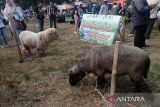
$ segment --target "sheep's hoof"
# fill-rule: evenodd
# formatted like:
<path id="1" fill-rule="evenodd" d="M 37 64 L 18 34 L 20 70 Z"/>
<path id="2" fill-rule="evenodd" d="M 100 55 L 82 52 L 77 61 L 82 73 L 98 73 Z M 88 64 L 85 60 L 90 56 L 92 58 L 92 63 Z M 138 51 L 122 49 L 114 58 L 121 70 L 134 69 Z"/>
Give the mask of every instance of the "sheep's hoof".
<path id="1" fill-rule="evenodd" d="M 17 62 L 22 63 L 24 62 L 24 59 L 22 59 Z"/>
<path id="2" fill-rule="evenodd" d="M 40 58 L 40 55 L 38 54 L 36 54 L 36 58 Z"/>
<path id="3" fill-rule="evenodd" d="M 135 92 L 140 93 L 152 93 L 152 91 L 147 87 L 141 88 L 137 87 L 139 88 L 136 88 Z"/>

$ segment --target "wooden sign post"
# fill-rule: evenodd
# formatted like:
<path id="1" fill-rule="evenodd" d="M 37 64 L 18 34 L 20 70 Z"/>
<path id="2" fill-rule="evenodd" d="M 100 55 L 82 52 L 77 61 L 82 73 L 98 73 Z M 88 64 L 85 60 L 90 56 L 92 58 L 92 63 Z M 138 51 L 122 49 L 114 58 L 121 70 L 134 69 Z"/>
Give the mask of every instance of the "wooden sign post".
<path id="1" fill-rule="evenodd" d="M 14 13 L 10 13 L 9 17 L 8 17 L 10 28 L 13 34 L 16 44 L 16 46 L 18 54 L 18 60 L 19 62 L 23 62 L 23 60 L 21 52 L 18 41 L 18 38 L 16 36 L 16 31 L 14 22 L 13 17 L 13 15 L 10 15 Z M 8 3 L 8 0 L 6 0 L 6 3 Z M 9 4 L 8 5 L 9 7 Z M 13 5 L 13 4 L 12 3 L 12 5 Z"/>
<path id="2" fill-rule="evenodd" d="M 16 36 L 16 31 L 14 23 L 13 17 L 9 17 L 9 21 L 11 30 L 13 34 L 14 39 L 15 39 L 17 51 L 18 53 L 18 60 L 19 62 L 23 62 L 23 60 L 20 47 L 19 48 L 18 38 Z"/>
<path id="3" fill-rule="evenodd" d="M 99 107 L 115 107 L 116 103 L 115 105 L 116 101 L 115 103 L 116 100 L 114 94 L 115 96 L 116 81 L 117 70 L 118 60 L 120 47 L 121 41 L 116 41 L 114 52 L 113 62 L 112 71 L 111 82 L 110 95 L 108 96 L 103 96 L 101 92 L 96 89 L 94 90 L 96 91 L 100 94 L 103 100 L 104 101 L 100 103 Z"/>
<path id="4" fill-rule="evenodd" d="M 111 82 L 110 95 L 110 96 L 114 96 L 115 95 L 116 81 L 117 69 L 118 61 L 120 46 L 121 42 L 120 41 L 116 41 L 114 55 L 113 62 L 112 71 Z M 109 107 L 114 107 L 114 105 L 113 104 L 109 104 Z"/>
<path id="5" fill-rule="evenodd" d="M 114 54 L 113 64 L 112 69 L 112 73 L 111 84 L 110 95 L 114 95 L 115 91 L 115 83 L 117 71 L 118 59 L 119 52 L 120 46 L 121 41 L 120 43 L 120 41 L 116 41 L 115 49 Z"/>

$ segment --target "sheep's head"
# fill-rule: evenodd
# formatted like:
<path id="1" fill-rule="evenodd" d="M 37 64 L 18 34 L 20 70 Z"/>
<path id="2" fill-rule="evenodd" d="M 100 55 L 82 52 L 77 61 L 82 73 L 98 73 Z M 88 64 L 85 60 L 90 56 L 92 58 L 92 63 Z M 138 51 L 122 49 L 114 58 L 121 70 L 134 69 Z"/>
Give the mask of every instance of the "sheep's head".
<path id="1" fill-rule="evenodd" d="M 57 30 L 54 28 L 50 28 L 44 31 L 45 33 L 46 39 L 47 37 L 48 42 L 50 42 L 57 39 L 60 35 L 58 31 L 59 30 Z"/>
<path id="2" fill-rule="evenodd" d="M 80 69 L 76 66 L 78 65 L 76 65 L 70 69 L 69 72 L 70 72 L 69 77 L 69 81 L 70 85 L 74 86 L 75 85 L 86 75 L 86 72 L 81 70 L 78 70 Z"/>

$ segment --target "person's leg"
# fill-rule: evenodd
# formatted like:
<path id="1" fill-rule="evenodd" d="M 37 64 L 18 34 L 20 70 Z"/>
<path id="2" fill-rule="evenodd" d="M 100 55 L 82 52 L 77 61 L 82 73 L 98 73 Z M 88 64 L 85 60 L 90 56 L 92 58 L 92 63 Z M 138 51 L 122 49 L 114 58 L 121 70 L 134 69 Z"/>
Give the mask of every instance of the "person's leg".
<path id="1" fill-rule="evenodd" d="M 16 36 L 17 42 L 20 46 L 21 44 L 19 38 L 19 36 L 22 31 L 23 30 L 20 30 L 16 29 Z"/>
<path id="2" fill-rule="evenodd" d="M 3 46 L 4 44 L 4 42 L 2 34 L 2 28 L 0 28 L 0 45 Z"/>
<path id="3" fill-rule="evenodd" d="M 43 20 L 42 19 L 38 19 L 39 25 L 39 30 L 42 31 L 43 31 Z"/>
<path id="4" fill-rule="evenodd" d="M 53 24 L 53 18 L 50 17 L 49 21 L 50 19 L 50 28 L 52 28 Z"/>
<path id="5" fill-rule="evenodd" d="M 122 42 L 124 42 L 125 30 L 125 26 L 123 24 L 120 28 L 120 37 Z"/>
<path id="6" fill-rule="evenodd" d="M 57 21 L 55 16 L 54 19 L 54 28 L 57 28 Z"/>
<path id="7" fill-rule="evenodd" d="M 132 25 L 131 28 L 130 34 L 134 34 L 134 27 Z"/>
<path id="8" fill-rule="evenodd" d="M 145 35 L 146 39 L 149 39 L 150 37 L 150 35 L 152 31 L 154 24 L 156 19 L 154 18 L 155 19 L 150 19 L 150 21 L 147 27 L 147 29 Z"/>
<path id="9" fill-rule="evenodd" d="M 41 23 L 40 19 L 38 19 L 39 31 L 41 31 Z"/>
<path id="10" fill-rule="evenodd" d="M 81 20 L 82 19 L 78 18 L 78 32 L 81 24 Z"/>
<path id="11" fill-rule="evenodd" d="M 44 31 L 44 19 L 42 19 L 41 23 L 42 21 L 42 29 L 40 30 Z"/>
<path id="12" fill-rule="evenodd" d="M 135 26 L 134 30 L 135 29 L 134 45 L 135 46 L 141 48 L 145 46 L 145 38 L 146 26 Z"/>
<path id="13" fill-rule="evenodd" d="M 5 45 L 8 46 L 8 40 L 6 32 L 6 28 L 4 28 L 6 27 L 2 28 L 2 34 L 4 41 Z"/>
<path id="14" fill-rule="evenodd" d="M 74 28 L 74 32 L 77 32 L 78 30 L 78 19 L 76 15 L 74 15 L 74 19 L 75 23 Z"/>
<path id="15" fill-rule="evenodd" d="M 130 26 L 131 30 L 128 36 L 130 37 L 134 35 L 134 27 L 132 23 L 133 22 L 130 22 Z"/>
<path id="16" fill-rule="evenodd" d="M 147 25 L 143 25 L 142 27 L 141 36 L 141 42 L 142 40 L 141 44 L 144 48 L 146 46 L 145 39 L 146 41 L 145 36 L 145 35 L 147 27 Z"/>

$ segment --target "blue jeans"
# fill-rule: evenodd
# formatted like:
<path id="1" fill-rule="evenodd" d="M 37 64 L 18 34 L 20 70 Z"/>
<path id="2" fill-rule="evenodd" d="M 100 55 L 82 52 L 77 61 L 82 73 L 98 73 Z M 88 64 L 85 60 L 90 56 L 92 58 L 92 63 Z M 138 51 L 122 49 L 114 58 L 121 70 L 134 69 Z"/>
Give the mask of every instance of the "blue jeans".
<path id="1" fill-rule="evenodd" d="M 42 31 L 44 30 L 44 19 L 38 19 L 39 26 L 39 30 Z"/>
<path id="2" fill-rule="evenodd" d="M 2 28 L 0 28 L 0 44 L 3 45 L 8 45 L 8 41 L 6 32 L 6 28 L 4 27 Z"/>

